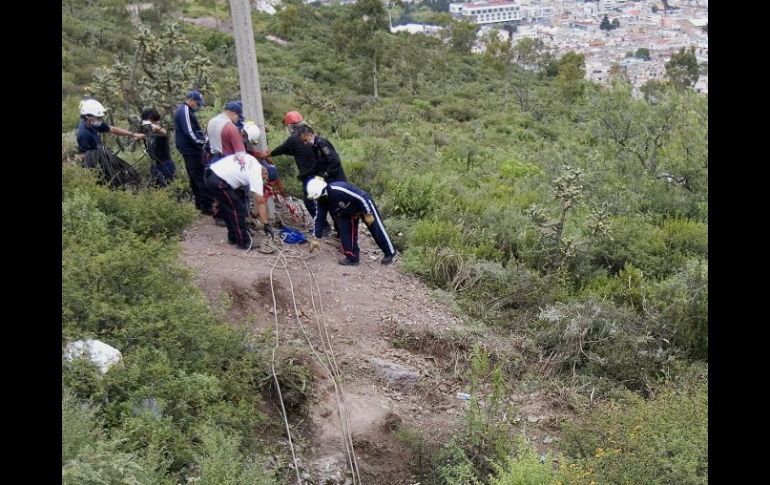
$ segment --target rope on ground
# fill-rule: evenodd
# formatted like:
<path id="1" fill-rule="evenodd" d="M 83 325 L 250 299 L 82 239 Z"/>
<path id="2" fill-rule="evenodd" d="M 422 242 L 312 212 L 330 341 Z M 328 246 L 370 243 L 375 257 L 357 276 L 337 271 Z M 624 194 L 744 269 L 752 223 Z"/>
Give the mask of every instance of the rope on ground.
<path id="1" fill-rule="evenodd" d="M 353 485 L 362 485 L 357 460 L 353 446 L 352 434 L 350 430 L 347 408 L 344 403 L 344 394 L 340 385 L 342 377 L 333 352 L 323 309 L 321 298 L 320 286 L 315 275 L 306 263 L 309 255 L 296 251 L 281 249 L 271 241 L 267 243 L 278 253 L 277 258 L 267 258 L 271 266 L 270 278 L 274 307 L 274 313 L 276 336 L 271 365 L 274 365 L 274 356 L 278 343 L 277 330 L 278 332 L 277 306 L 273 282 L 273 272 L 279 262 L 286 273 L 290 288 L 295 318 L 314 356 L 333 383 L 337 408 L 344 445 L 352 477 Z M 301 259 L 311 278 L 311 298 L 321 341 L 321 350 L 327 360 L 326 362 L 321 358 L 311 340 L 308 332 L 300 320 L 293 283 L 288 268 L 287 257 Z M 287 433 L 299 480 L 299 474 L 296 459 L 291 441 L 290 432 L 276 374 L 273 367 L 272 371 L 279 393 L 284 420 L 287 429 Z M 316 287 L 323 320 L 319 319 L 318 312 L 316 308 L 313 284 Z M 324 343 L 324 334 L 327 339 Z"/>
<path id="2" fill-rule="evenodd" d="M 323 350 L 327 357 L 331 369 L 334 374 L 332 378 L 335 390 L 335 397 L 337 401 L 341 425 L 343 429 L 343 434 L 346 441 L 346 450 L 349 456 L 349 462 L 353 476 L 354 485 L 357 477 L 359 485 L 361 483 L 360 474 L 353 444 L 352 433 L 350 429 L 348 412 L 345 404 L 344 393 L 342 389 L 342 376 L 337 364 L 330 337 L 322 300 L 320 286 L 314 273 L 307 264 L 306 259 L 303 263 L 311 278 L 311 299 L 318 328 L 318 332 L 321 339 Z M 315 286 L 318 294 L 318 298 L 321 316 L 316 308 L 315 301 L 313 294 L 313 286 Z M 328 351 L 323 347 L 324 343 L 324 336 L 328 347 Z"/>
<path id="3" fill-rule="evenodd" d="M 283 421 L 285 425 L 288 441 L 297 478 L 297 485 L 302 485 L 302 483 L 298 465 L 296 455 L 292 441 L 291 434 L 283 398 L 275 369 L 275 354 L 279 343 L 278 320 L 277 302 L 273 282 L 273 274 L 277 261 L 271 262 L 270 280 L 270 284 L 273 301 L 273 311 L 275 324 L 274 333 L 275 337 L 271 355 L 271 370 L 279 399 Z"/>

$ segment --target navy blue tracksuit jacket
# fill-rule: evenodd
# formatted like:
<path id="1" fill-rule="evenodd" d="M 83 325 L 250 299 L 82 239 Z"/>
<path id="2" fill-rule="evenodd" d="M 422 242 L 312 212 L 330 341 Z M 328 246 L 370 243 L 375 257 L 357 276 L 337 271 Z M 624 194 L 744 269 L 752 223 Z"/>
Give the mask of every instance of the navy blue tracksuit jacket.
<path id="1" fill-rule="evenodd" d="M 351 261 L 359 261 L 360 253 L 358 242 L 358 222 L 362 215 L 371 214 L 374 219 L 373 223 L 367 226 L 377 244 L 386 256 L 395 254 L 394 248 L 385 228 L 376 206 L 369 193 L 358 188 L 347 182 L 341 181 L 328 183 L 326 190 L 326 195 L 318 199 L 318 209 L 315 219 L 314 236 L 321 237 L 327 213 L 331 213 L 332 217 L 338 225 L 343 254 Z"/>

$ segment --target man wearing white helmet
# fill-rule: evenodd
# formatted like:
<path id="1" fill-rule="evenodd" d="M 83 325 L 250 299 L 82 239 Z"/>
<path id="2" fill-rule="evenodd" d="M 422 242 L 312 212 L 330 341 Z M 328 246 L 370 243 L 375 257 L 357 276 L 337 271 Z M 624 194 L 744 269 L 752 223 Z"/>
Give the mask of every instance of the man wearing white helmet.
<path id="1" fill-rule="evenodd" d="M 136 140 L 142 140 L 145 135 L 140 133 L 136 133 L 104 123 L 104 117 L 107 111 L 102 104 L 94 99 L 85 99 L 80 104 L 80 120 L 76 136 L 78 146 L 79 156 L 81 159 L 85 159 L 85 153 L 91 150 L 95 150 L 101 142 L 100 133 L 108 132 L 116 135 L 125 136 L 129 136 Z"/>
<path id="2" fill-rule="evenodd" d="M 205 188 L 219 203 L 219 208 L 226 223 L 228 234 L 228 243 L 247 250 L 252 249 L 252 241 L 247 220 L 249 213 L 248 196 L 244 197 L 243 192 L 245 188 L 253 197 L 259 220 L 264 224 L 263 229 L 266 235 L 273 237 L 274 233 L 270 226 L 263 191 L 263 185 L 264 169 L 257 159 L 250 155 L 243 153 L 223 157 L 210 166 L 205 172 Z"/>
<path id="3" fill-rule="evenodd" d="M 320 177 L 316 177 L 307 182 L 306 191 L 309 198 L 317 202 L 317 209 L 314 233 L 315 237 L 321 237 L 326 214 L 330 212 L 339 229 L 341 246 L 341 251 L 345 256 L 338 261 L 340 265 L 358 266 L 360 258 L 360 249 L 358 243 L 358 228 L 359 220 L 363 220 L 378 245 L 384 254 L 381 264 L 387 265 L 393 262 L 396 251 L 386 231 L 376 206 L 369 193 L 345 181 L 326 182 Z"/>

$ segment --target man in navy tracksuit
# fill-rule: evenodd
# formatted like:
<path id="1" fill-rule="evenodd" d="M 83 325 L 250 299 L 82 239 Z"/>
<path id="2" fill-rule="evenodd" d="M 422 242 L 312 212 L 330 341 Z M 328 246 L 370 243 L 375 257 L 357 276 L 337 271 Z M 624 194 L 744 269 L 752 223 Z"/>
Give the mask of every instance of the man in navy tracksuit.
<path id="1" fill-rule="evenodd" d="M 339 229 L 342 251 L 345 256 L 339 260 L 339 265 L 359 265 L 360 255 L 360 249 L 358 243 L 358 228 L 359 220 L 363 219 L 374 239 L 384 254 L 381 263 L 385 265 L 392 263 L 396 252 L 385 228 L 376 206 L 370 195 L 366 192 L 344 181 L 339 181 L 327 183 L 320 177 L 315 177 L 308 182 L 306 189 L 309 198 L 317 201 L 317 213 L 315 219 L 314 236 L 321 237 L 327 212 L 331 214 Z"/>
<path id="2" fill-rule="evenodd" d="M 184 103 L 180 104 L 176 110 L 174 118 L 175 141 L 177 149 L 184 158 L 186 169 L 190 180 L 190 184 L 194 197 L 196 208 L 206 215 L 213 215 L 212 207 L 213 199 L 206 191 L 204 183 L 204 175 L 203 148 L 205 140 L 197 119 L 194 113 L 204 105 L 201 93 L 197 91 L 189 91 Z"/>

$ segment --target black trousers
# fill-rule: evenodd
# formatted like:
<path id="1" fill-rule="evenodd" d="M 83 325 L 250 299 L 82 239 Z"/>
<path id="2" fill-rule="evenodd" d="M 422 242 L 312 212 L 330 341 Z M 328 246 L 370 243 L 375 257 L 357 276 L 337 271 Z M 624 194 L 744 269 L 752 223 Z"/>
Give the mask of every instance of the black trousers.
<path id="1" fill-rule="evenodd" d="M 192 155 L 188 154 L 183 154 L 185 165 L 190 181 L 190 186 L 193 193 L 196 209 L 203 211 L 212 211 L 212 197 L 206 193 L 204 181 L 204 172 L 205 168 L 202 157 L 202 153 Z"/>
<path id="2" fill-rule="evenodd" d="M 226 223 L 228 234 L 228 242 L 238 245 L 240 248 L 247 249 L 251 246 L 251 237 L 247 223 L 248 209 L 247 203 L 242 189 L 234 189 L 226 182 L 219 177 L 211 170 L 207 169 L 205 173 L 205 187 L 214 197 L 219 203 L 219 209 L 218 214 L 223 218 Z"/>

